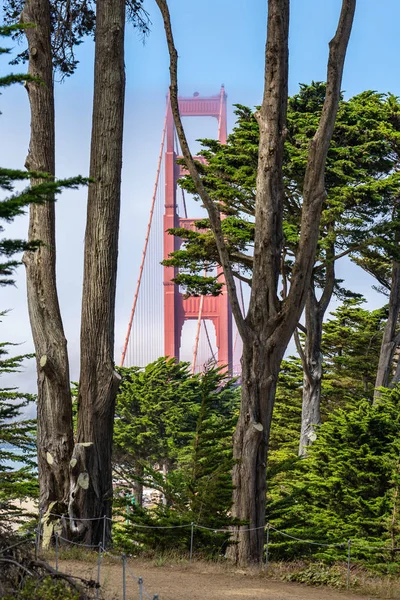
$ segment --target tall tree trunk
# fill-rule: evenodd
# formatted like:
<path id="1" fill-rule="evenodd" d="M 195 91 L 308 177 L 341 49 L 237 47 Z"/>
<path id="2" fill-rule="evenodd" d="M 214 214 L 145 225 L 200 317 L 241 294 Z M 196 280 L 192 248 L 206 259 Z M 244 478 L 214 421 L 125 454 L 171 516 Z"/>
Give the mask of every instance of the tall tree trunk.
<path id="1" fill-rule="evenodd" d="M 335 250 L 333 241 L 326 250 L 325 282 L 321 298 L 317 301 L 314 278 L 312 282 L 307 297 L 305 308 L 305 318 L 306 336 L 304 350 L 301 344 L 297 331 L 295 331 L 295 341 L 302 363 L 304 373 L 303 382 L 301 428 L 299 447 L 299 456 L 305 456 L 308 447 L 316 438 L 316 430 L 321 421 L 321 411 L 322 367 L 323 359 L 321 350 L 322 342 L 322 332 L 323 320 L 333 294 L 335 279 Z"/>
<path id="2" fill-rule="evenodd" d="M 221 225 L 221 215 L 209 195 L 197 170 L 187 142 L 179 111 L 177 76 L 177 53 L 174 43 L 167 0 L 156 0 L 163 17 L 170 57 L 170 97 L 173 116 L 186 165 L 197 191 L 207 210 L 211 229 L 215 239 L 235 320 L 243 342 L 241 411 L 234 438 L 234 455 L 237 461 L 233 474 L 234 495 L 233 514 L 239 519 L 248 522 L 249 526 L 239 527 L 236 536 L 240 543 L 234 552 L 239 563 L 261 563 L 263 547 L 263 528 L 265 521 L 265 485 L 267 448 L 278 373 L 281 360 L 303 310 L 312 275 L 319 234 L 319 223 L 325 192 L 324 178 L 326 158 L 336 119 L 344 61 L 355 10 L 356 0 L 343 0 L 337 31 L 330 45 L 326 97 L 318 129 L 310 144 L 304 184 L 300 242 L 293 269 L 289 294 L 283 302 L 279 299 L 278 288 L 281 260 L 283 205 L 284 199 L 282 165 L 286 125 L 288 60 L 289 0 L 269 0 L 264 96 L 261 108 L 257 116 L 260 128 L 260 138 L 257 182 L 254 253 L 252 287 L 248 313 L 243 317 L 238 300 L 233 270 Z"/>
<path id="3" fill-rule="evenodd" d="M 28 240 L 39 240 L 44 244 L 35 252 L 26 253 L 23 260 L 26 268 L 29 315 L 36 354 L 38 391 L 37 412 L 37 434 L 40 506 L 45 511 L 64 512 L 69 492 L 69 478 L 68 467 L 73 447 L 72 408 L 67 347 L 59 307 L 56 285 L 55 204 L 51 201 L 43 206 L 31 205 Z M 26 29 L 29 51 L 29 74 L 40 79 L 39 83 L 31 81 L 26 83 L 31 111 L 31 132 L 29 150 L 25 166 L 30 170 L 55 174 L 55 142 L 52 52 L 50 42 L 50 5 L 48 0 L 26 0 L 21 17 L 22 22 L 36 25 Z"/>
<path id="4" fill-rule="evenodd" d="M 133 480 L 133 492 L 135 500 L 135 504 L 140 507 L 143 507 L 143 493 L 144 487 L 142 482 L 144 474 L 144 467 L 142 462 L 138 462 L 135 467 L 134 471 L 134 475 L 140 479 L 138 480 Z"/>
<path id="5" fill-rule="evenodd" d="M 397 260 L 393 260 L 388 313 L 388 318 L 385 325 L 381 347 L 375 384 L 374 403 L 380 396 L 379 387 L 388 387 L 396 381 L 397 373 L 397 369 L 394 378 L 392 372 L 394 356 L 400 342 L 400 334 L 397 329 L 400 310 L 400 262 Z M 400 234 L 396 234 L 398 243 Z"/>
<path id="6" fill-rule="evenodd" d="M 241 410 L 233 441 L 235 465 L 233 469 L 233 498 L 232 517 L 249 522 L 248 526 L 235 528 L 233 539 L 234 543 L 229 549 L 228 554 L 237 564 L 246 564 L 250 562 L 259 562 L 263 552 L 265 537 L 266 466 L 268 445 L 275 394 L 282 354 L 281 348 L 277 348 L 272 344 L 261 343 L 257 337 L 252 344 L 243 345 Z"/>
<path id="7" fill-rule="evenodd" d="M 113 425 L 116 395 L 120 379 L 114 369 L 114 325 L 119 223 L 125 78 L 124 67 L 124 44 L 125 0 L 97 0 L 96 21 L 94 95 L 91 149 L 90 177 L 95 181 L 89 185 L 84 258 L 84 276 L 82 305 L 80 381 L 79 385 L 77 442 L 71 467 L 72 471 L 70 514 L 80 518 L 111 516 L 112 486 L 112 465 L 111 460 Z M 80 534 L 87 542 L 96 544 L 102 540 L 103 525 L 102 521 L 88 521 Z M 111 526 L 107 520 L 106 539 L 110 538 Z"/>
<path id="8" fill-rule="evenodd" d="M 316 428 L 321 422 L 320 402 L 321 396 L 322 372 L 322 357 L 321 350 L 323 313 L 321 313 L 314 289 L 310 289 L 307 299 L 305 310 L 306 333 L 306 337 L 304 349 L 303 350 L 299 339 L 295 340 L 302 361 L 304 374 L 303 379 L 302 409 L 301 422 L 301 429 L 299 445 L 299 456 L 304 456 L 308 447 L 316 438 Z M 294 335 L 297 337 L 297 331 Z"/>

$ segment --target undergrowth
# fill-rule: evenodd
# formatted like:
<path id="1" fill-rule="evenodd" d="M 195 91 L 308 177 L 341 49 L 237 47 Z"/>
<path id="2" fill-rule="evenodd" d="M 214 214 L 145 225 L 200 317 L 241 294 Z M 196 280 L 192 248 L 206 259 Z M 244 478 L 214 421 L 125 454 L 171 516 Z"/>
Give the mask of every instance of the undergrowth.
<path id="1" fill-rule="evenodd" d="M 47 577 L 41 581 L 30 579 L 26 581 L 22 588 L 11 595 L 2 596 L 2 600 L 79 600 L 79 593 L 72 590 L 61 581 L 53 581 L 51 577 Z"/>

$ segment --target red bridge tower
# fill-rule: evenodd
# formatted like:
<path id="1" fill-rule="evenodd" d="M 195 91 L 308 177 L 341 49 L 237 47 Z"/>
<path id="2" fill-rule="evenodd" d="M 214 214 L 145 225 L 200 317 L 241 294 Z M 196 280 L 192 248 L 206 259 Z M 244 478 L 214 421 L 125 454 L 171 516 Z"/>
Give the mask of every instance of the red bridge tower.
<path id="1" fill-rule="evenodd" d="M 179 359 L 183 324 L 187 320 L 198 320 L 200 311 L 201 319 L 213 321 L 215 329 L 219 365 L 228 365 L 228 370 L 232 371 L 233 350 L 232 327 L 232 319 L 231 310 L 226 289 L 218 296 L 205 296 L 200 309 L 200 298 L 196 297 L 184 299 L 177 285 L 171 281 L 176 276 L 176 269 L 172 267 L 164 267 L 164 351 L 166 356 L 173 356 Z M 168 257 L 172 251 L 179 249 L 180 240 L 166 232 L 171 228 L 182 227 L 191 228 L 196 219 L 184 218 L 180 217 L 177 210 L 177 181 L 181 173 L 181 169 L 177 162 L 177 156 L 174 143 L 175 135 L 175 128 L 171 110 L 169 106 L 167 112 L 166 135 L 167 141 L 165 159 L 165 201 L 164 224 L 164 258 Z M 226 143 L 227 134 L 226 95 L 223 85 L 218 95 L 209 97 L 202 97 L 197 94 L 189 98 L 179 97 L 179 106 L 182 117 L 203 116 L 215 117 L 218 122 L 218 138 L 221 143 Z"/>

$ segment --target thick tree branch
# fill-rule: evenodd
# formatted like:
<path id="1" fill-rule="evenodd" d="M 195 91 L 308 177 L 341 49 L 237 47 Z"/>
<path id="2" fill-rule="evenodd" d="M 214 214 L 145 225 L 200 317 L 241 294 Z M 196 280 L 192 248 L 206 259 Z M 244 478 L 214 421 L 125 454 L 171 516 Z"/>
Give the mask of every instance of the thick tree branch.
<path id="1" fill-rule="evenodd" d="M 31 577 L 33 577 L 34 576 L 32 572 L 31 572 L 23 565 L 15 560 L 7 558 L 0 558 L 0 562 L 12 564 L 20 569 L 24 571 Z"/>
<path id="2" fill-rule="evenodd" d="M 309 369 L 303 346 L 302 346 L 297 327 L 294 332 L 294 338 L 297 351 L 301 360 L 304 372 L 304 375 L 308 378 L 306 379 L 311 380 L 311 374 Z"/>
<path id="3" fill-rule="evenodd" d="M 170 60 L 170 98 L 171 108 L 178 136 L 186 166 L 195 185 L 197 194 L 199 195 L 207 210 L 210 221 L 210 225 L 214 235 L 224 275 L 233 314 L 240 334 L 243 339 L 248 336 L 248 330 L 242 315 L 237 295 L 235 281 L 228 251 L 225 244 L 221 224 L 220 213 L 206 190 L 199 174 L 188 144 L 180 115 L 179 107 L 177 73 L 178 57 L 174 42 L 171 23 L 170 14 L 166 0 L 156 0 L 163 19 Z"/>
<path id="4" fill-rule="evenodd" d="M 335 282 L 335 264 L 334 247 L 334 243 L 332 242 L 327 250 L 326 255 L 326 264 L 325 279 L 325 283 L 322 295 L 318 303 L 318 309 L 320 314 L 324 315 L 327 309 L 333 294 Z"/>
<path id="5" fill-rule="evenodd" d="M 253 267 L 253 257 L 239 252 L 232 252 L 231 254 L 231 258 L 238 262 L 247 266 L 251 268 Z"/>
<path id="6" fill-rule="evenodd" d="M 325 186 L 325 168 L 327 155 L 332 136 L 337 113 L 345 58 L 356 7 L 356 0 L 342 0 L 342 6 L 336 33 L 330 44 L 327 75 L 326 95 L 318 128 L 310 144 L 304 182 L 300 242 L 293 270 L 290 289 L 285 307 L 286 312 L 289 316 L 294 313 L 293 306 L 304 306 L 314 264 L 322 206 L 326 195 Z"/>
<path id="7" fill-rule="evenodd" d="M 306 335 L 307 335 L 307 328 L 299 322 L 298 324 L 297 322 L 297 329 Z"/>
<path id="8" fill-rule="evenodd" d="M 249 316 L 252 324 L 263 321 L 267 310 L 269 319 L 274 318 L 280 309 L 280 300 L 278 296 L 278 285 L 283 237 L 282 225 L 284 200 L 283 167 L 284 142 L 287 133 L 286 124 L 288 89 L 288 43 L 289 21 L 289 0 L 268 0 L 268 25 L 266 49 L 266 59 L 264 93 L 262 105 L 256 116 L 259 126 L 259 150 L 256 187 L 255 228 L 253 282 L 249 308 Z"/>
<path id="9" fill-rule="evenodd" d="M 252 285 L 252 279 L 250 278 L 248 278 L 242 275 L 238 272 L 237 271 L 233 271 L 233 273 L 234 277 L 242 281 L 250 286 Z"/>
<path id="10" fill-rule="evenodd" d="M 372 237 L 370 238 L 366 238 L 363 242 L 356 244 L 352 245 L 348 248 L 340 253 L 333 256 L 331 260 L 336 262 L 342 258 L 347 256 L 352 253 L 359 251 L 371 244 L 375 242 L 379 241 L 380 238 L 376 237 Z M 327 261 L 325 261 L 314 267 L 314 272 L 320 271 L 327 266 Z"/>
<path id="11" fill-rule="evenodd" d="M 42 241 L 36 252 L 26 252 L 23 259 L 26 269 L 29 317 L 36 355 L 38 398 L 37 432 L 38 466 L 41 508 L 46 511 L 51 503 L 67 501 L 69 485 L 68 476 L 68 464 L 73 448 L 72 412 L 67 342 L 65 337 L 58 298 L 56 279 L 56 248 L 54 196 L 49 192 L 47 203 L 30 205 L 28 242 Z M 31 117 L 31 129 L 28 153 L 25 164 L 29 170 L 55 177 L 55 126 L 53 73 L 51 38 L 51 6 L 49 0 L 25 0 L 20 19 L 22 23 L 35 26 L 24 28 L 29 50 L 29 75 L 31 79 L 26 85 L 29 100 Z M 31 180 L 33 186 L 46 181 L 41 178 Z M 41 364 L 41 358 L 45 356 L 46 360 Z"/>
<path id="12" fill-rule="evenodd" d="M 79 576 L 66 574 L 61 572 L 57 571 L 47 563 L 43 561 L 39 560 L 33 560 L 29 563 L 36 567 L 38 567 L 48 572 L 51 576 L 53 578 L 64 580 L 72 587 L 77 591 L 81 593 L 83 592 L 82 586 L 78 584 L 76 580 L 80 581 L 86 586 L 90 588 L 94 588 L 98 587 L 96 581 L 86 579 Z"/>

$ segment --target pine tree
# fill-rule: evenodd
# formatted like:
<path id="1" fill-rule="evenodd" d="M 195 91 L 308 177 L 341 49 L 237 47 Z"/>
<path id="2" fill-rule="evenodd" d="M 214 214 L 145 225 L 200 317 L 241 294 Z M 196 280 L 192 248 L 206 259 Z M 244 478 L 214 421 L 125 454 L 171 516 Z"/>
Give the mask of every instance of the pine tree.
<path id="1" fill-rule="evenodd" d="M 359 415 L 369 414 L 367 407 L 372 404 L 375 374 L 386 313 L 385 308 L 371 311 L 362 307 L 361 299 L 349 299 L 332 313 L 330 319 L 324 324 L 322 341 L 324 370 L 325 375 L 322 384 L 323 411 L 322 416 L 323 425 L 318 428 L 318 434 L 324 438 L 323 449 L 329 465 L 338 462 L 337 455 L 344 464 L 336 467 L 344 472 L 337 478 L 337 486 L 343 480 L 347 482 L 346 469 L 351 469 L 353 458 L 359 450 L 355 447 L 347 451 L 349 459 L 346 464 L 347 440 L 344 428 L 365 418 Z M 314 506 L 310 501 L 312 482 L 322 468 L 311 459 L 297 459 L 296 446 L 300 424 L 302 372 L 298 359 L 291 357 L 283 363 L 277 390 L 277 402 L 271 434 L 271 449 L 268 470 L 268 496 L 267 511 L 268 519 L 275 527 L 302 539 L 320 540 L 323 544 L 330 540 L 326 527 L 320 531 L 313 523 Z M 318 551 L 317 547 L 293 542 L 288 544 L 284 537 L 271 533 L 275 546 L 275 556 L 304 556 Z M 322 487 L 315 490 L 315 500 L 320 494 L 327 505 L 335 502 L 336 491 L 333 485 L 329 491 L 321 475 L 318 485 Z M 362 483 L 353 486 L 354 504 L 361 503 Z M 371 440 L 371 457 L 380 452 Z M 333 556 L 341 560 L 344 552 L 339 549 Z M 349 443 L 356 446 L 356 438 Z M 391 527 L 396 527 L 396 519 Z"/>
<path id="2" fill-rule="evenodd" d="M 145 547 L 160 550 L 168 548 L 189 549 L 191 522 L 213 529 L 225 526 L 233 522 L 229 516 L 232 492 L 231 471 L 233 465 L 232 450 L 232 436 L 238 410 L 239 392 L 234 380 L 226 380 L 225 375 L 220 369 L 210 369 L 200 375 L 190 375 L 188 364 L 162 358 L 149 365 L 142 371 L 135 369 L 122 369 L 125 375 L 117 402 L 114 442 L 115 452 L 114 470 L 129 484 L 136 479 L 162 494 L 163 500 L 150 510 L 143 508 L 137 502 L 127 510 L 128 525 L 115 533 L 117 542 L 128 548 L 133 540 Z M 196 549 L 214 553 L 225 546 L 229 537 L 225 533 L 215 534 L 211 531 L 200 529 L 196 531 Z M 177 529 L 158 529 L 135 528 L 134 524 L 165 526 L 188 525 Z M 123 498 L 119 503 L 126 512 L 126 503 Z M 138 478 L 138 464 L 142 469 Z"/>
<path id="3" fill-rule="evenodd" d="M 397 151 L 399 101 L 392 96 L 367 91 L 347 100 L 341 99 L 332 140 L 327 157 L 325 184 L 327 196 L 323 206 L 317 257 L 305 306 L 305 338 L 295 332 L 296 343 L 304 368 L 302 422 L 299 451 L 302 455 L 315 436 L 315 428 L 321 421 L 321 384 L 323 371 L 321 349 L 322 324 L 333 295 L 342 300 L 353 295 L 335 276 L 336 261 L 352 252 L 361 253 L 375 245 L 384 248 L 397 226 L 396 220 L 392 221 L 387 209 L 398 196 L 400 185 Z M 251 286 L 256 177 L 259 135 L 259 125 L 251 109 L 238 105 L 236 125 L 225 146 L 214 140 L 203 140 L 203 156 L 208 162 L 197 166 L 204 184 L 219 211 L 227 217 L 220 222 L 235 276 Z M 325 96 L 326 84 L 313 82 L 309 85 L 301 85 L 299 93 L 288 99 L 287 131 L 283 169 L 285 190 L 283 221 L 284 242 L 281 264 L 282 296 L 289 294 L 294 256 L 298 247 L 303 186 L 309 143 L 317 128 Z M 170 231 L 185 241 L 185 247 L 171 254 L 165 263 L 180 268 L 175 281 L 187 288 L 189 293 L 198 294 L 203 290 L 217 295 L 220 291 L 222 282 L 211 276 L 211 270 L 219 259 L 209 220 L 205 219 L 198 223 L 198 231 L 175 229 Z M 181 181 L 182 188 L 196 192 L 192 178 L 186 175 Z M 205 279 L 198 275 L 200 268 L 209 272 Z"/>
<path id="4" fill-rule="evenodd" d="M 191 376 L 188 363 L 178 363 L 173 359 L 161 358 L 142 369 L 136 368 L 121 368 L 122 381 L 117 399 L 113 441 L 114 442 L 113 465 L 114 470 L 118 475 L 136 488 L 137 502 L 141 505 L 141 486 L 134 482 L 143 475 L 144 468 L 159 465 L 169 471 L 177 462 L 181 448 L 187 446 L 195 428 L 199 409 L 199 376 Z"/>
<path id="5" fill-rule="evenodd" d="M 340 307 L 331 313 L 331 317 L 323 324 L 322 350 L 324 363 L 324 377 L 322 391 L 324 402 L 325 412 L 337 407 L 346 405 L 350 402 L 356 403 L 362 398 L 372 401 L 380 348 L 387 312 L 385 308 L 370 311 L 362 307 L 363 299 L 348 299 Z"/>
<path id="6" fill-rule="evenodd" d="M 273 526 L 282 531 L 298 538 L 336 545 L 328 549 L 299 542 L 287 540 L 277 534 L 273 536 L 275 556 L 304 556 L 308 554 L 332 559 L 343 560 L 348 538 L 353 542 L 352 557 L 374 562 L 391 560 L 391 549 L 399 544 L 399 532 L 396 516 L 398 508 L 399 462 L 399 415 L 400 389 L 387 390 L 376 404 L 372 405 L 370 401 L 362 400 L 352 408 L 348 407 L 337 409 L 319 429 L 318 437 L 306 458 L 298 461 L 296 466 L 288 475 L 283 486 L 270 497 L 268 509 L 268 519 Z M 384 553 L 383 548 L 390 549 Z"/>
<path id="7" fill-rule="evenodd" d="M 35 396 L 21 392 L 14 388 L 0 388 L 0 529 L 16 524 L 21 513 L 17 502 L 26 498 L 36 498 L 38 494 L 38 488 L 35 456 L 36 452 L 35 433 L 35 421 L 31 419 L 24 419 L 23 415 L 27 406 L 35 401 Z M 0 343 L 0 375 L 21 372 L 23 361 L 32 357 L 32 355 L 21 355 L 10 357 L 9 352 L 13 344 L 5 343 Z"/>

